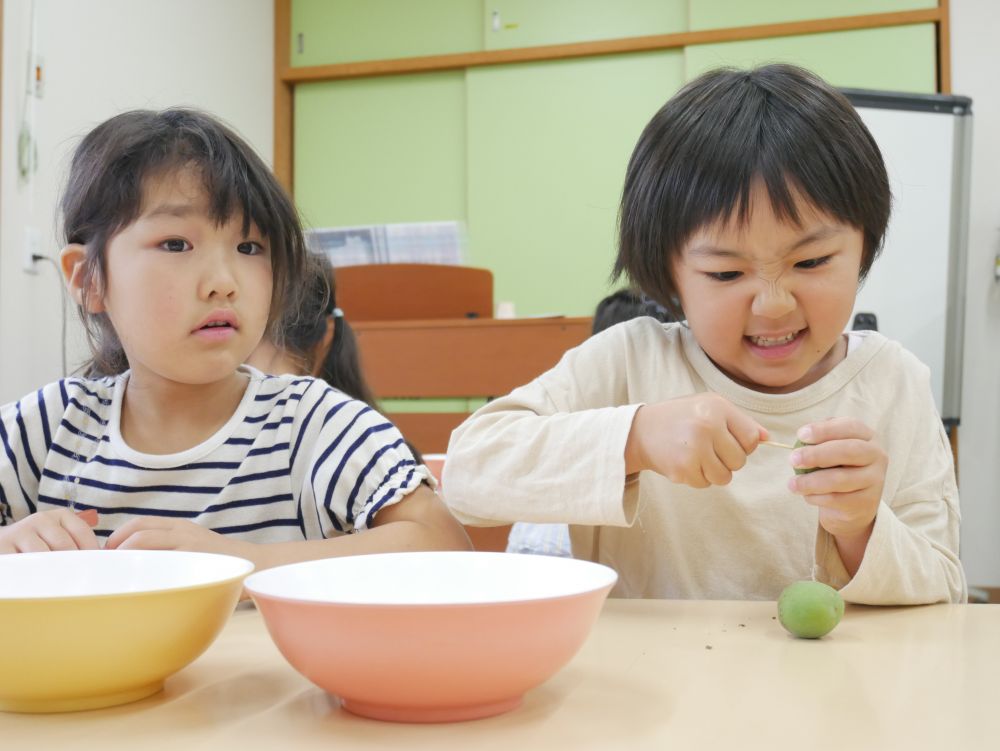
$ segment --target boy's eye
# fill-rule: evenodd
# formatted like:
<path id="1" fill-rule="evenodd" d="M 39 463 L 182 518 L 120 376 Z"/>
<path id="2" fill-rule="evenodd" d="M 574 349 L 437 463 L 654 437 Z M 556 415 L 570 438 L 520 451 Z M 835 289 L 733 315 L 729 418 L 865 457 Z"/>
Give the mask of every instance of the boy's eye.
<path id="1" fill-rule="evenodd" d="M 820 257 L 801 261 L 795 264 L 796 268 L 809 269 L 813 269 L 826 264 L 830 260 L 831 256 L 828 255 Z"/>
<path id="2" fill-rule="evenodd" d="M 244 241 L 237 246 L 238 252 L 248 255 L 257 255 L 264 252 L 264 248 L 260 243 L 253 241 Z"/>
<path id="3" fill-rule="evenodd" d="M 191 245 L 185 240 L 178 238 L 172 238 L 161 242 L 160 247 L 170 252 L 182 252 L 191 249 Z"/>
<path id="4" fill-rule="evenodd" d="M 735 280 L 741 276 L 743 272 L 735 271 L 728 271 L 724 272 L 706 272 L 710 278 L 723 282 Z"/>

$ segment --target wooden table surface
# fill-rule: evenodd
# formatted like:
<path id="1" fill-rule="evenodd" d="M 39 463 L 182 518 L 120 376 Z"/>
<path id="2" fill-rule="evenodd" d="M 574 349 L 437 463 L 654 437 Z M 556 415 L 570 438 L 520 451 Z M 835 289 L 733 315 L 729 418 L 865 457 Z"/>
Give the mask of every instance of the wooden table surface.
<path id="1" fill-rule="evenodd" d="M 353 717 L 287 665 L 270 640 L 256 610 L 238 611 L 209 651 L 168 681 L 163 693 L 133 704 L 97 711 L 55 715 L 0 714 L 0 749 L 22 749 L 241 749 L 343 750 L 348 749 L 659 749 L 790 749 L 815 751 L 826 749 L 998 749 L 1000 704 L 1000 605 L 944 605 L 910 608 L 870 608 L 850 606 L 839 628 L 820 641 L 795 640 L 775 620 L 774 602 L 730 602 L 609 600 L 586 645 L 560 673 L 526 695 L 522 707 L 503 716 L 456 724 L 406 726 Z"/>

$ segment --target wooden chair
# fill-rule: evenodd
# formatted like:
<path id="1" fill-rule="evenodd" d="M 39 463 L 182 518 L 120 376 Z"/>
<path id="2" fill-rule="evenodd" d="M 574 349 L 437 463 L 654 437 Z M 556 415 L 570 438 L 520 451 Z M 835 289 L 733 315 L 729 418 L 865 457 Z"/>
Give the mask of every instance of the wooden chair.
<path id="1" fill-rule="evenodd" d="M 493 276 L 490 270 L 472 267 L 434 264 L 371 264 L 339 267 L 336 271 L 338 304 L 350 322 L 439 319 L 493 318 Z"/>

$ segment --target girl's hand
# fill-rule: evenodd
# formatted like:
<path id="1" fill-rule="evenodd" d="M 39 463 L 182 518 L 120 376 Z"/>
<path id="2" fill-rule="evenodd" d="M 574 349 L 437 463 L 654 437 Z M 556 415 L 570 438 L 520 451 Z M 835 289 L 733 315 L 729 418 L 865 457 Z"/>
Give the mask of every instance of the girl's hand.
<path id="1" fill-rule="evenodd" d="M 702 393 L 641 407 L 636 413 L 625 449 L 626 473 L 631 474 L 640 470 L 652 470 L 666 477 L 672 482 L 698 488 L 728 484 L 732 478 L 732 473 L 745 465 L 748 456 L 767 435 L 766 429 L 723 397 L 713 393 Z"/>
<path id="2" fill-rule="evenodd" d="M 75 513 L 67 508 L 35 513 L 11 525 L 0 528 L 0 554 L 76 550 L 99 550 L 99 542 L 91 527 L 97 523 L 96 513 L 90 512 Z"/>
<path id="3" fill-rule="evenodd" d="M 811 445 L 799 448 L 792 452 L 790 461 L 795 468 L 818 468 L 814 472 L 794 476 L 788 483 L 789 490 L 804 496 L 806 501 L 819 507 L 820 525 L 841 542 L 856 541 L 863 537 L 866 545 L 880 501 L 887 469 L 887 454 L 874 440 L 874 431 L 859 420 L 848 418 L 835 418 L 805 426 L 797 434 L 800 440 Z"/>
<path id="4" fill-rule="evenodd" d="M 245 545 L 249 544 L 232 539 L 187 520 L 159 517 L 139 517 L 128 521 L 110 535 L 104 549 L 177 550 L 181 551 L 218 553 L 241 556 Z"/>

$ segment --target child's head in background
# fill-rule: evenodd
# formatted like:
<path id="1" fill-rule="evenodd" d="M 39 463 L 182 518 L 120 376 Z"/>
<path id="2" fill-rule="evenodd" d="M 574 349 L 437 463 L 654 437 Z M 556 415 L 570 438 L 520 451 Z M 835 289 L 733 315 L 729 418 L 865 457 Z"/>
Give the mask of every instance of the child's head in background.
<path id="1" fill-rule="evenodd" d="M 658 304 L 628 288 L 618 290 L 603 298 L 596 306 L 593 318 L 592 329 L 592 334 L 596 334 L 614 325 L 642 316 L 651 317 L 662 322 L 667 322 L 678 320 L 675 316 Z"/>
<path id="2" fill-rule="evenodd" d="M 326 256 L 310 252 L 305 260 L 303 272 L 302 291 L 297 309 L 287 311 L 285 316 L 275 323 L 275 337 L 266 337 L 248 359 L 248 363 L 267 373 L 283 373 L 308 374 L 322 379 L 344 393 L 377 409 L 375 398 L 361 370 L 360 357 L 355 335 L 337 305 L 335 276 L 332 266 Z"/>
<path id="3" fill-rule="evenodd" d="M 297 282 L 306 252 L 298 217 L 290 200 L 265 163 L 235 132 L 211 116 L 194 110 L 172 109 L 161 111 L 130 111 L 111 118 L 92 130 L 76 149 L 61 204 L 64 237 L 63 267 L 90 339 L 94 359 L 85 370 L 91 375 L 117 374 L 130 367 L 183 383 L 208 383 L 235 369 L 256 345 L 268 324 L 296 305 L 300 290 Z"/>
<path id="4" fill-rule="evenodd" d="M 890 211 L 890 189 L 878 146 L 846 97 L 808 71 L 789 65 L 772 65 L 748 71 L 722 69 L 701 75 L 670 99 L 645 128 L 628 164 L 620 211 L 620 243 L 614 276 L 626 274 L 635 285 L 660 304 L 685 318 L 700 346 L 725 373 L 745 386 L 764 391 L 789 392 L 815 382 L 845 356 L 843 337 L 858 287 L 881 249 Z"/>

